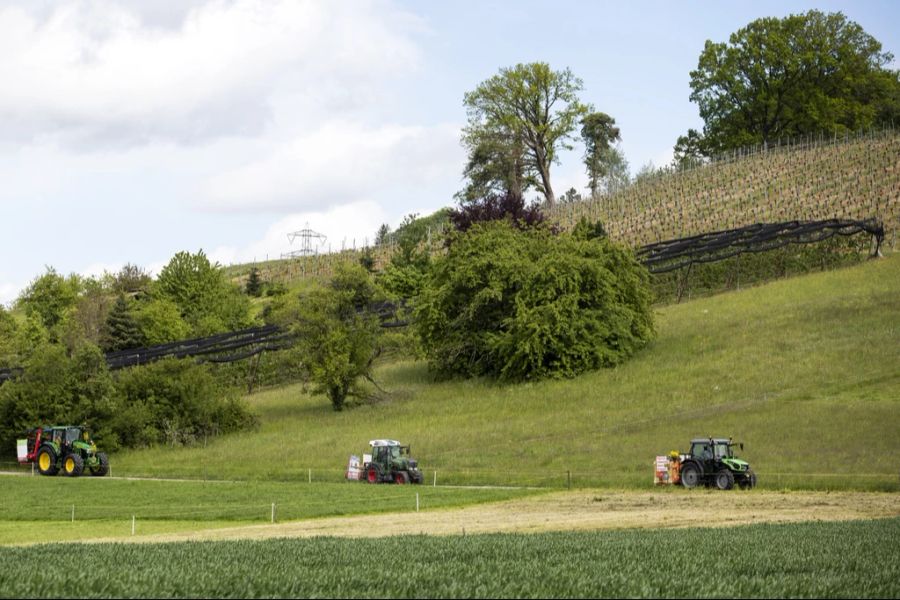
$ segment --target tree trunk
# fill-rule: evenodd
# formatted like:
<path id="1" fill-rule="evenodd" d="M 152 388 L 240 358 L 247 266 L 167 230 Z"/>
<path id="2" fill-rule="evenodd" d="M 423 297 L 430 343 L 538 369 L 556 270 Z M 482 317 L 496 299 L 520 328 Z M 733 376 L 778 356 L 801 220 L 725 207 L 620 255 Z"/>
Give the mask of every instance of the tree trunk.
<path id="1" fill-rule="evenodd" d="M 541 178 L 545 197 L 548 207 L 551 208 L 555 205 L 555 197 L 550 180 L 549 165 L 543 160 L 538 160 L 538 168 Z"/>

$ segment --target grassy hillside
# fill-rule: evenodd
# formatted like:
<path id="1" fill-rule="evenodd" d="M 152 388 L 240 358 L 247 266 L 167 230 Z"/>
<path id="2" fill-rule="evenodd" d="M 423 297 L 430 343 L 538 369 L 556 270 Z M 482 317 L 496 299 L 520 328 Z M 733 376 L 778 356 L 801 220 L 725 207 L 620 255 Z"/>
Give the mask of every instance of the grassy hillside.
<path id="1" fill-rule="evenodd" d="M 166 448 L 123 453 L 113 457 L 113 473 L 193 477 L 304 480 L 312 469 L 313 480 L 340 480 L 349 455 L 361 453 L 370 438 L 392 437 L 410 443 L 430 482 L 447 483 L 650 486 L 654 455 L 686 447 L 691 436 L 731 436 L 746 443 L 745 453 L 765 487 L 899 489 L 897 468 L 900 446 L 900 255 L 855 267 L 805 276 L 659 309 L 657 339 L 627 364 L 574 379 L 502 386 L 487 380 L 435 382 L 424 363 L 411 361 L 384 365 L 377 371 L 383 387 L 391 392 L 389 400 L 335 414 L 324 397 L 309 396 L 299 384 L 249 396 L 263 423 L 259 430 L 212 440 L 208 447 Z"/>

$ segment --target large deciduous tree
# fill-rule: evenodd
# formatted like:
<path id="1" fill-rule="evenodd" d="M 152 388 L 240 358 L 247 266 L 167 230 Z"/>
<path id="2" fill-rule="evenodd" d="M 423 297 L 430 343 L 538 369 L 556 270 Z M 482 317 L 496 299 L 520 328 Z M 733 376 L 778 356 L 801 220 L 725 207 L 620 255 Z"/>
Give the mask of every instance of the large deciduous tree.
<path id="1" fill-rule="evenodd" d="M 885 68 L 894 58 L 889 52 L 882 52 L 882 44 L 841 13 L 825 13 L 812 9 L 806 13 L 782 18 L 760 18 L 732 34 L 727 43 L 706 42 L 695 71 L 691 71 L 691 100 L 698 104 L 705 124 L 701 141 L 697 134 L 678 140 L 681 154 L 701 152 L 708 155 L 742 146 L 775 142 L 780 138 L 814 134 L 838 135 L 895 119 L 900 113 L 898 72 Z"/>
<path id="2" fill-rule="evenodd" d="M 531 184 L 543 194 L 548 204 L 556 202 L 550 175 L 550 166 L 557 161 L 558 150 L 571 148 L 569 142 L 580 118 L 591 109 L 579 101 L 577 94 L 582 88 L 582 81 L 569 70 L 553 71 L 547 63 L 536 62 L 501 69 L 499 73 L 479 84 L 476 89 L 464 95 L 468 121 L 461 140 L 470 154 L 465 173 L 469 180 L 469 188 L 462 193 L 463 199 L 473 199 L 491 192 L 522 194 Z"/>

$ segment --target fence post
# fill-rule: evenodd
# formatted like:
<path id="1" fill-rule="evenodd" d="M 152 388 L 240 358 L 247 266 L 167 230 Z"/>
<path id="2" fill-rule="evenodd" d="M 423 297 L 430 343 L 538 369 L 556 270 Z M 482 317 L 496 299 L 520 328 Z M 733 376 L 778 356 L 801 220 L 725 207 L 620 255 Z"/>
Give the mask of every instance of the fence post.
<path id="1" fill-rule="evenodd" d="M 308 483 L 311 483 L 311 469 L 312 468 L 308 469 Z"/>
<path id="2" fill-rule="evenodd" d="M 436 487 L 437 472 L 435 469 L 434 474 L 433 483 L 433 487 Z"/>
<path id="3" fill-rule="evenodd" d="M 271 506 L 271 523 L 275 523 L 276 508 L 276 504 L 273 502 Z"/>
<path id="4" fill-rule="evenodd" d="M 71 516 L 71 522 L 73 522 L 74 524 L 75 518 L 75 506 L 73 503 L 72 507 Z"/>
<path id="5" fill-rule="evenodd" d="M 132 520 L 132 526 L 131 535 L 134 536 L 135 534 L 135 515 L 133 515 Z"/>

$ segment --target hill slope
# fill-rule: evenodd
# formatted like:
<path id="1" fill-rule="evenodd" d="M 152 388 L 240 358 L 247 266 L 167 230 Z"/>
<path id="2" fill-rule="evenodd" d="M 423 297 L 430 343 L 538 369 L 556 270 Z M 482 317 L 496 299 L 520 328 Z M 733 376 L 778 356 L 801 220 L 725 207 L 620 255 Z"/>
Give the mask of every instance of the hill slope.
<path id="1" fill-rule="evenodd" d="M 261 430 L 217 439 L 204 448 L 169 448 L 129 452 L 113 457 L 115 474 L 234 478 L 339 480 L 350 453 L 360 454 L 369 439 L 387 437 L 409 442 L 432 482 L 436 469 L 438 483 L 566 485 L 570 476 L 573 485 L 649 486 L 654 455 L 686 447 L 691 437 L 703 435 L 730 436 L 746 443 L 745 453 L 766 487 L 898 489 L 897 464 L 900 448 L 900 255 L 850 268 L 815 274 L 659 309 L 657 339 L 627 364 L 569 380 L 503 386 L 485 380 L 434 382 L 424 363 L 411 361 L 383 365 L 378 372 L 382 385 L 392 393 L 388 401 L 335 414 L 324 398 L 308 396 L 300 385 L 265 391 L 248 398 L 262 416 Z"/>
<path id="2" fill-rule="evenodd" d="M 884 222 L 889 246 L 895 247 L 900 217 L 900 131 L 885 130 L 845 139 L 807 140 L 774 148 L 737 152 L 730 158 L 688 170 L 662 175 L 640 182 L 608 197 L 558 206 L 552 217 L 568 228 L 584 215 L 592 220 L 602 219 L 613 239 L 635 246 L 717 230 L 734 228 L 760 222 L 878 217 Z"/>

